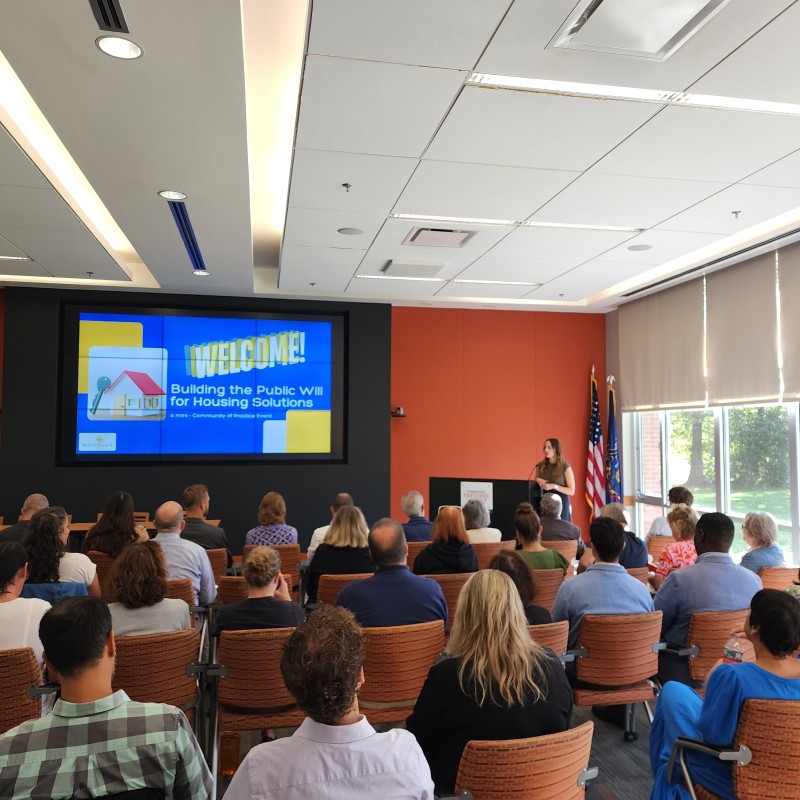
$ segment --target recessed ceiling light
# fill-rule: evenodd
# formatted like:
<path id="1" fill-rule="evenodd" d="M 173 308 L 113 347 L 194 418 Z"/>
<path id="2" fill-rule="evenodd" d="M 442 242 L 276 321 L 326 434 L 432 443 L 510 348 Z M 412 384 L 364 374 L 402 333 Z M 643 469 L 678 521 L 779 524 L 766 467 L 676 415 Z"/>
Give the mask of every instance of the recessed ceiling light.
<path id="1" fill-rule="evenodd" d="M 636 251 L 634 252 L 642 251 L 646 251 L 653 248 L 651 245 L 641 244 L 632 245 L 627 248 L 630 251 Z"/>
<path id="2" fill-rule="evenodd" d="M 338 228 L 338 233 L 345 235 L 360 235 L 365 232 L 361 229 L 353 227 L 344 227 L 339 229 Z"/>
<path id="3" fill-rule="evenodd" d="M 200 269 L 194 269 L 193 271 L 193 275 L 203 277 L 212 275 L 209 271 Z"/>
<path id="4" fill-rule="evenodd" d="M 110 56 L 121 59 L 130 60 L 138 58 L 142 55 L 143 51 L 141 47 L 133 41 L 117 36 L 103 36 L 96 39 L 96 44 L 101 51 Z"/>
<path id="5" fill-rule="evenodd" d="M 188 196 L 184 193 L 179 191 L 171 190 L 162 190 L 157 193 L 163 198 L 169 200 L 176 201 L 185 200 Z"/>

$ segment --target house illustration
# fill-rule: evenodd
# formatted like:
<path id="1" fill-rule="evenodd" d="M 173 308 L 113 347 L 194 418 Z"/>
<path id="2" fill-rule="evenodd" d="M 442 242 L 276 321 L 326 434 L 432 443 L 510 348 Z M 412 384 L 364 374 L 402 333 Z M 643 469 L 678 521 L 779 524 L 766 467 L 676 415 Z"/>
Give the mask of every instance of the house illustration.
<path id="1" fill-rule="evenodd" d="M 104 393 L 111 401 L 110 414 L 115 417 L 142 417 L 160 415 L 162 411 L 165 394 L 164 390 L 147 373 L 125 370 L 115 379 Z"/>

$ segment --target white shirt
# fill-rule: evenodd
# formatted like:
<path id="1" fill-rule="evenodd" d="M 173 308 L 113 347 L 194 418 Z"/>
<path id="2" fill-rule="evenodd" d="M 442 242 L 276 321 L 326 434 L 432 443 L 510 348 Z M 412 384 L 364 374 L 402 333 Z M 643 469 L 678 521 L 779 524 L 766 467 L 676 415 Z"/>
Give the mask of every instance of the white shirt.
<path id="1" fill-rule="evenodd" d="M 175 631 L 191 627 L 189 607 L 183 599 L 177 599 L 165 598 L 156 604 L 135 609 L 130 609 L 118 602 L 109 604 L 115 636 L 141 635 Z"/>
<path id="2" fill-rule="evenodd" d="M 671 536 L 672 532 L 666 517 L 657 517 L 653 520 L 647 536 L 648 540 L 650 536 L 656 535 Z"/>
<path id="3" fill-rule="evenodd" d="M 406 730 L 397 729 L 378 734 L 363 716 L 360 721 L 351 725 L 331 726 L 319 723 L 307 718 L 292 736 L 256 746 L 248 754 L 235 774 L 223 800 L 321 800 L 328 798 L 355 800 L 395 800 L 434 800 L 434 788 L 427 762 L 414 736 Z"/>
<path id="4" fill-rule="evenodd" d="M 59 564 L 59 581 L 64 582 L 84 583 L 88 588 L 94 580 L 96 573 L 96 566 L 85 554 L 67 552 L 61 558 Z"/>
<path id="5" fill-rule="evenodd" d="M 482 528 L 467 530 L 467 534 L 470 544 L 481 543 L 495 543 L 500 542 L 502 538 L 502 534 L 500 530 L 495 528 L 484 527 Z"/>
<path id="6" fill-rule="evenodd" d="M 313 557 L 314 553 L 319 545 L 323 542 L 330 527 L 330 525 L 325 525 L 314 530 L 307 552 L 309 561 Z"/>
<path id="7" fill-rule="evenodd" d="M 206 552 L 201 546 L 182 538 L 179 531 L 171 532 L 162 531 L 157 534 L 154 540 L 162 549 L 166 563 L 169 580 L 186 578 L 191 579 L 195 594 L 201 604 L 211 603 L 214 599 L 216 594 L 213 572 Z"/>
<path id="8" fill-rule="evenodd" d="M 0 650 L 29 647 L 33 649 L 37 662 L 41 667 L 43 649 L 38 633 L 40 620 L 50 608 L 50 603 L 40 599 L 32 598 L 17 598 L 8 602 L 0 603 Z"/>

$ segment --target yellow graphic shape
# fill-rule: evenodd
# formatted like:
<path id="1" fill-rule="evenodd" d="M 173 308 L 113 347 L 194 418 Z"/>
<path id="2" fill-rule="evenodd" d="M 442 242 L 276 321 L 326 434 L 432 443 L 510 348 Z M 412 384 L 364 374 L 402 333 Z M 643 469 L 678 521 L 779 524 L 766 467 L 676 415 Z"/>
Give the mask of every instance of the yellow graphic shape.
<path id="1" fill-rule="evenodd" d="M 96 346 L 125 347 L 142 347 L 143 341 L 143 327 L 141 323 L 129 322 L 80 321 L 79 326 L 79 354 L 78 377 L 78 394 L 88 394 L 88 380 L 89 348 Z"/>
<path id="2" fill-rule="evenodd" d="M 322 411 L 295 410 L 286 412 L 286 453 L 318 453 L 331 452 L 331 411 Z"/>

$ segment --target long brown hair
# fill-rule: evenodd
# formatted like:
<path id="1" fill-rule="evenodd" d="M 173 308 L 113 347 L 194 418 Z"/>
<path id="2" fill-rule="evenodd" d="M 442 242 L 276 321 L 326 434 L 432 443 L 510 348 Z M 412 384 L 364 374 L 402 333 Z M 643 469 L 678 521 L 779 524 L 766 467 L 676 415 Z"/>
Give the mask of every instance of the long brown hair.
<path id="1" fill-rule="evenodd" d="M 23 545 L 28 554 L 29 559 L 28 563 L 29 567 L 28 582 L 33 583 L 58 582 L 60 560 L 67 550 L 60 537 L 67 520 L 66 512 L 60 507 L 48 507 L 35 513 L 31 518 L 28 530 Z"/>
<path id="2" fill-rule="evenodd" d="M 545 439 L 545 442 L 549 442 L 554 451 L 555 461 L 552 463 L 556 474 L 561 474 L 564 470 L 564 462 L 560 442 L 557 438 L 549 438 Z M 543 458 L 536 467 L 543 467 L 545 465 L 550 463 L 547 458 Z"/>
<path id="3" fill-rule="evenodd" d="M 431 538 L 432 542 L 447 543 L 445 542 L 454 541 L 464 544 L 469 542 L 462 511 L 460 507 L 456 506 L 443 506 L 439 510 L 436 520 L 432 529 Z"/>
<path id="4" fill-rule="evenodd" d="M 115 560 L 110 577 L 111 593 L 121 604 L 130 609 L 152 606 L 164 599 L 167 591 L 167 574 L 165 560 L 160 546 L 154 541 L 132 543 L 123 549 L 121 553 Z"/>
<path id="5" fill-rule="evenodd" d="M 117 491 L 108 497 L 101 518 L 88 532 L 82 547 L 84 553 L 92 550 L 102 552 L 114 558 L 119 556 L 124 547 L 138 539 L 135 529 L 134 514 L 134 500 L 130 493 L 123 491 Z"/>
<path id="6" fill-rule="evenodd" d="M 285 522 L 286 514 L 286 506 L 285 501 L 282 495 L 276 492 L 268 492 L 262 499 L 259 507 L 258 518 L 258 524 L 265 525 L 280 524 Z"/>

